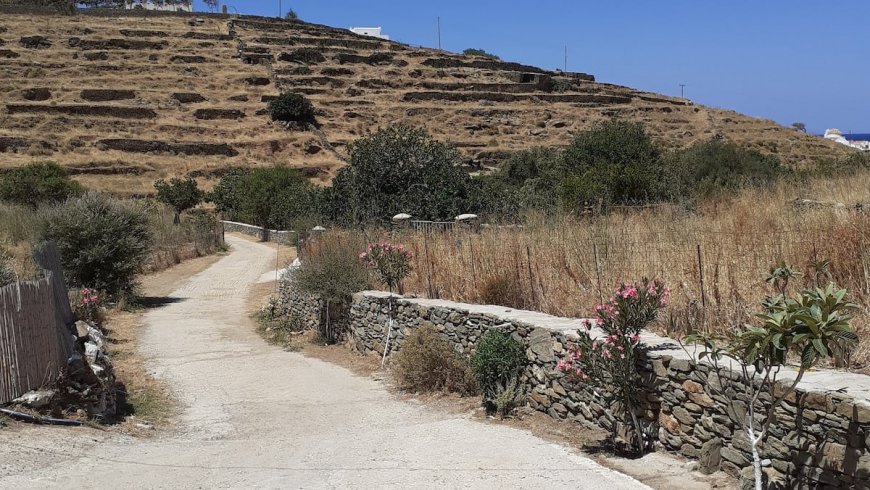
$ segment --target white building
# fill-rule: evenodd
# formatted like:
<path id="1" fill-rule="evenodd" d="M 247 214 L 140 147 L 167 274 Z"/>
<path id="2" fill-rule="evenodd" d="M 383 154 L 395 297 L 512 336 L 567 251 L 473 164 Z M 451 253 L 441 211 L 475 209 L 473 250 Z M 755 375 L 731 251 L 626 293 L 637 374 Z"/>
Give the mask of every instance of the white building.
<path id="1" fill-rule="evenodd" d="M 382 33 L 382 27 L 351 27 L 350 31 L 360 35 L 379 38 L 384 40 L 388 40 L 391 38 L 387 35 Z"/>
<path id="2" fill-rule="evenodd" d="M 139 9 L 164 11 L 181 12 L 193 12 L 193 4 L 192 0 L 183 0 L 179 1 L 167 0 L 126 0 L 125 5 L 126 9 Z"/>
<path id="3" fill-rule="evenodd" d="M 841 131 L 837 129 L 827 129 L 824 134 L 824 138 L 831 141 L 865 151 L 870 151 L 870 141 L 850 141 L 843 137 Z"/>

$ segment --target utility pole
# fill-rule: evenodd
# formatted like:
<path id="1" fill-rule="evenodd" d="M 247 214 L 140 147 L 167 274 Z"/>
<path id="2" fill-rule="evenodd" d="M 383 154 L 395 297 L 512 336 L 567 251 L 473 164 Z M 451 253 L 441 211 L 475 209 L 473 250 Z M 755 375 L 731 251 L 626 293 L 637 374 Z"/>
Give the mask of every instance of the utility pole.
<path id="1" fill-rule="evenodd" d="M 564 67 L 563 72 L 566 72 L 567 74 L 567 64 L 568 54 L 567 45 L 565 45 L 564 50 Z"/>
<path id="2" fill-rule="evenodd" d="M 279 19 L 283 17 L 282 10 L 283 12 L 282 5 L 282 0 L 280 0 L 278 1 L 279 7 L 279 13 L 278 17 Z"/>
<path id="3" fill-rule="evenodd" d="M 681 94 L 680 97 L 683 98 L 684 98 L 684 89 L 686 85 L 687 84 L 679 84 L 681 90 Z"/>
<path id="4" fill-rule="evenodd" d="M 437 18 L 436 16 L 436 21 L 437 39 L 438 49 L 441 50 L 441 43 L 440 22 L 440 16 L 438 16 Z"/>

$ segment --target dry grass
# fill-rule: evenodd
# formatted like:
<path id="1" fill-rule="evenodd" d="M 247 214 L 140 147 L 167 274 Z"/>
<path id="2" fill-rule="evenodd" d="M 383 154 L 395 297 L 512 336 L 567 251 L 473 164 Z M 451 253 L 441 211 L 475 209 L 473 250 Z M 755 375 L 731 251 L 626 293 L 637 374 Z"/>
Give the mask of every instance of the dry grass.
<path id="1" fill-rule="evenodd" d="M 620 282 L 655 276 L 662 277 L 674 292 L 658 330 L 679 337 L 689 328 L 708 328 L 727 334 L 733 325 L 751 320 L 761 297 L 772 292 L 764 280 L 769 268 L 782 260 L 806 273 L 796 286 L 809 286 L 827 280 L 813 271 L 814 262 L 831 260 L 830 274 L 837 285 L 848 288 L 852 300 L 863 307 L 853 323 L 862 337 L 867 337 L 870 296 L 870 215 L 850 209 L 829 207 L 797 209 L 791 202 L 799 197 L 847 203 L 870 202 L 870 172 L 846 178 L 817 180 L 799 189 L 783 183 L 771 190 L 748 191 L 733 200 L 706 203 L 694 214 L 671 206 L 629 211 L 599 218 L 533 217 L 521 228 L 488 228 L 478 234 L 456 231 L 447 233 L 395 232 L 415 252 L 414 271 L 404 283 L 405 292 L 474 303 L 493 298 L 492 290 L 507 291 L 508 306 L 529 308 L 563 316 L 587 316 Z M 866 369 L 870 360 L 870 342 L 863 342 L 854 354 L 852 369 Z"/>
<path id="2" fill-rule="evenodd" d="M 152 183 L 158 178 L 191 174 L 207 189 L 217 180 L 215 173 L 230 166 L 256 167 L 288 162 L 311 170 L 312 180 L 328 183 L 344 163 L 312 132 L 288 132 L 257 111 L 265 106 L 260 97 L 278 94 L 274 83 L 263 86 L 246 84 L 245 77 L 268 77 L 268 67 L 239 62 L 235 40 L 205 41 L 185 37 L 185 33 L 227 34 L 227 25 L 224 19 L 207 18 L 202 25 L 190 27 L 185 16 L 154 17 L 31 16 L 10 14 L 4 17 L 6 47 L 20 54 L 20 58 L 5 61 L 0 93 L 5 102 L 51 105 L 88 103 L 79 96 L 82 89 L 134 89 L 137 98 L 98 104 L 152 108 L 158 117 L 148 119 L 21 113 L 0 116 L 0 135 L 28 139 L 24 147 L 5 153 L 0 167 L 23 165 L 37 159 L 52 159 L 70 168 L 78 180 L 93 189 L 125 195 L 153 193 Z M 311 76 L 281 75 L 287 86 L 310 94 L 328 142 L 343 154 L 344 145 L 379 127 L 399 121 L 426 128 L 437 138 L 455 143 L 465 158 L 491 166 L 505 153 L 535 146 L 565 146 L 574 134 L 614 115 L 645 124 L 651 135 L 667 148 L 683 147 L 718 134 L 745 147 L 776 154 L 793 166 L 807 166 L 821 158 L 844 156 L 846 148 L 764 120 L 607 84 L 583 83 L 567 94 L 601 94 L 632 98 L 618 104 L 586 106 L 569 102 L 546 102 L 533 98 L 542 95 L 527 85 L 519 88 L 531 98 L 512 101 L 404 101 L 405 93 L 431 90 L 460 94 L 488 90 L 499 96 L 499 88 L 479 88 L 484 84 L 513 84 L 516 72 L 467 68 L 433 68 L 422 63 L 429 58 L 452 59 L 450 53 L 391 44 L 350 49 L 357 55 L 392 52 L 398 65 L 342 64 L 334 58 L 347 48 L 318 46 L 318 40 L 359 40 L 344 29 L 327 30 L 302 24 L 284 32 L 238 26 L 237 32 L 248 46 L 266 48 L 277 57 L 273 67 L 279 71 L 297 67 L 293 62 L 277 60 L 281 52 L 312 46 L 325 54 L 326 61 L 310 65 Z M 109 50 L 107 60 L 87 61 L 82 50 L 68 46 L 72 36 L 87 40 L 121 38 L 120 29 L 158 30 L 167 33 L 165 50 Z M 203 156 L 152 152 L 139 154 L 107 149 L 97 142 L 105 138 L 129 138 L 175 142 L 228 143 L 240 153 L 236 156 Z M 246 117 L 236 120 L 198 120 L 193 112 L 201 107 L 244 110 Z M 54 44 L 48 49 L 24 49 L 11 40 L 37 34 L 47 36 Z M 172 92 L 196 92 L 208 99 L 197 104 L 180 104 L 171 99 Z M 51 99 L 44 101 L 26 101 L 22 90 L 37 87 L 51 89 Z M 176 54 L 208 57 L 208 63 L 182 63 L 171 61 Z M 327 77 L 331 83 L 322 84 L 324 70 L 349 69 L 353 74 Z M 294 46 L 261 43 L 263 37 L 283 37 Z M 371 80 L 388 82 L 382 87 L 371 87 Z M 249 101 L 232 100 L 243 94 Z"/>

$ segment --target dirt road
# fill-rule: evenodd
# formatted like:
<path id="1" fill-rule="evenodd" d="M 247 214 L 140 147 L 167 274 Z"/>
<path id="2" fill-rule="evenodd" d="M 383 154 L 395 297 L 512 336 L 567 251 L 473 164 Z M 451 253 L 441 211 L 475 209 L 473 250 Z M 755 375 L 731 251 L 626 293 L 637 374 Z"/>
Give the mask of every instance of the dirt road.
<path id="1" fill-rule="evenodd" d="M 355 376 L 343 368 L 268 345 L 255 333 L 245 313 L 245 293 L 274 262 L 274 251 L 260 244 L 229 237 L 233 252 L 192 278 L 170 296 L 166 305 L 148 313 L 141 347 L 156 375 L 167 380 L 183 409 L 178 430 L 147 440 L 96 430 L 30 427 L 0 431 L 0 488 L 514 488 L 635 489 L 648 487 L 560 446 L 515 429 L 482 423 L 392 397 L 379 382 Z"/>

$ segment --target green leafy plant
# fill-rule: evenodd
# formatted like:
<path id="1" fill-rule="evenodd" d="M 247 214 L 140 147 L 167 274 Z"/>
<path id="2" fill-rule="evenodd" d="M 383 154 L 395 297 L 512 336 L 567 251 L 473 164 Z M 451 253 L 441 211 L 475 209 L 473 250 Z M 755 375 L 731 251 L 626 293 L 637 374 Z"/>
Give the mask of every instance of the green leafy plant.
<path id="1" fill-rule="evenodd" d="M 527 397 L 519 381 L 519 378 L 515 376 L 504 382 L 499 382 L 496 387 L 495 394 L 491 401 L 497 416 L 502 419 L 508 418 L 513 412 L 517 408 L 525 404 Z"/>
<path id="2" fill-rule="evenodd" d="M 733 341 L 722 347 L 722 339 L 701 333 L 696 333 L 685 337 L 684 341 L 702 350 L 696 355 L 700 359 L 709 359 L 725 384 L 720 391 L 727 399 L 726 389 L 749 394 L 742 426 L 752 452 L 755 488 L 761 490 L 763 478 L 760 452 L 777 409 L 795 389 L 807 371 L 823 359 L 843 355 L 859 341 L 850 324 L 851 314 L 857 307 L 846 300 L 847 291 L 830 283 L 824 288 L 805 289 L 792 299 L 781 294 L 765 298 L 762 304 L 764 312 L 758 315 L 759 323 L 755 325 L 746 324 L 739 328 Z M 792 379 L 780 380 L 778 376 L 792 354 L 798 358 L 798 370 Z M 734 382 L 726 370 L 739 375 Z M 784 292 L 785 286 L 781 285 L 777 289 Z M 796 275 L 792 270 L 788 277 Z"/>
<path id="3" fill-rule="evenodd" d="M 30 164 L 12 169 L 7 172 L 0 174 L 0 200 L 29 206 L 34 209 L 39 205 L 44 203 L 48 204 L 62 202 L 69 198 L 81 195 L 84 191 L 83 187 L 77 182 L 70 179 L 68 170 L 53 162 L 43 162 Z"/>
<path id="4" fill-rule="evenodd" d="M 641 282 L 621 285 L 607 303 L 596 307 L 597 319 L 584 322 L 585 328 L 578 329 L 578 340 L 568 344 L 568 357 L 557 362 L 557 368 L 565 372 L 576 382 L 591 386 L 595 391 L 621 418 L 620 423 L 633 429 L 627 432 L 630 440 L 624 441 L 626 448 L 634 448 L 639 455 L 652 447 L 652 441 L 638 418 L 638 412 L 641 408 L 643 381 L 636 365 L 641 353 L 640 332 L 654 320 L 670 293 L 661 281 L 644 278 Z M 613 424 L 612 437 L 618 442 L 619 424 Z M 605 335 L 599 336 L 592 329 L 597 325 Z"/>
<path id="5" fill-rule="evenodd" d="M 416 219 L 435 220 L 451 220 L 457 215 L 468 212 L 476 198 L 470 177 L 461 167 L 461 159 L 455 148 L 432 138 L 425 130 L 400 124 L 386 128 L 353 142 L 348 148 L 350 155 L 349 165 L 339 170 L 331 188 L 327 189 L 325 199 L 329 216 L 336 221 L 349 224 L 370 223 L 387 223 L 392 216 L 401 213 L 408 213 Z"/>
<path id="6" fill-rule="evenodd" d="M 46 211 L 45 216 L 46 221 L 44 238 L 55 242 L 58 246 L 67 280 L 74 286 L 87 286 L 115 297 L 134 294 L 137 285 L 136 276 L 148 257 L 153 237 L 144 208 L 135 203 L 117 200 L 95 193 L 89 193 L 79 197 L 71 199 Z"/>
<path id="7" fill-rule="evenodd" d="M 203 200 L 203 192 L 199 189 L 196 181 L 189 177 L 185 179 L 173 178 L 167 182 L 163 179 L 157 180 L 154 184 L 157 194 L 157 200 L 165 203 L 173 208 L 175 212 L 174 223 L 179 225 L 181 213 L 198 205 Z"/>
<path id="8" fill-rule="evenodd" d="M 496 60 L 500 60 L 499 57 L 486 51 L 482 49 L 468 48 L 463 51 L 462 53 L 467 56 L 478 56 L 492 59 Z"/>
<path id="9" fill-rule="evenodd" d="M 339 339 L 343 332 L 338 330 L 335 321 L 350 303 L 353 294 L 368 287 L 368 273 L 365 267 L 358 259 L 356 243 L 337 238 L 333 240 L 318 240 L 306 249 L 305 259 L 290 279 L 296 282 L 301 291 L 317 296 L 323 303 L 319 334 L 326 341 L 332 343 Z"/>
<path id="10" fill-rule="evenodd" d="M 472 370 L 484 395 L 484 402 L 489 410 L 495 410 L 494 399 L 509 386 L 511 380 L 521 376 L 527 361 L 524 347 L 521 342 L 517 340 L 509 334 L 499 330 L 489 330 L 481 338 L 471 359 Z"/>
<path id="11" fill-rule="evenodd" d="M 272 119 L 276 121 L 300 123 L 305 124 L 315 122 L 315 114 L 313 105 L 304 95 L 291 92 L 283 92 L 276 98 L 268 103 L 267 108 Z"/>
<path id="12" fill-rule="evenodd" d="M 399 351 L 394 356 L 391 362 L 392 370 L 400 387 L 405 390 L 424 392 L 446 391 L 466 395 L 474 394 L 477 390 L 476 383 L 466 360 L 459 355 L 444 337 L 433 326 L 415 328 L 404 340 Z"/>
<path id="13" fill-rule="evenodd" d="M 318 195 L 316 189 L 298 170 L 280 165 L 246 171 L 237 169 L 224 176 L 210 194 L 209 199 L 227 219 L 253 224 L 264 228 L 264 240 L 266 229 L 291 229 L 301 221 L 308 221 L 308 218 L 317 213 L 318 203 Z"/>

